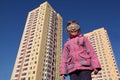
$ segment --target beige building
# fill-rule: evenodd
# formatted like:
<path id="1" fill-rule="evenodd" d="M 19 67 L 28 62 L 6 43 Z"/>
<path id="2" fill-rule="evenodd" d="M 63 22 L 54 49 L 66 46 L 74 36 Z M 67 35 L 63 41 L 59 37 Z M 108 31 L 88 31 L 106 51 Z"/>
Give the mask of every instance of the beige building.
<path id="1" fill-rule="evenodd" d="M 42 4 L 37 8 L 29 12 L 28 15 L 22 37 L 19 48 L 15 63 L 13 71 L 11 76 L 11 80 L 61 80 L 60 76 L 59 75 L 59 69 L 62 50 L 62 23 L 63 25 L 62 17 L 50 6 L 48 2 L 45 2 Z"/>
<path id="2" fill-rule="evenodd" d="M 117 65 L 115 59 L 114 53 L 112 49 L 112 48 L 107 32 L 104 28 L 100 28 L 100 29 L 95 30 L 84 35 L 88 37 L 92 44 L 97 54 L 101 64 L 102 69 L 99 73 L 98 75 L 92 75 L 92 80 L 120 80 L 120 77 Z"/>

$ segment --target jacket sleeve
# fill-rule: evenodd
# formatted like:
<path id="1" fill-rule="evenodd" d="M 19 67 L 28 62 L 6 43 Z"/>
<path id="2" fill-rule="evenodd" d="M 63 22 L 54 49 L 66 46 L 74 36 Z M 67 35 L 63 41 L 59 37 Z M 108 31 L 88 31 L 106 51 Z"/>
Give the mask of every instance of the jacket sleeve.
<path id="1" fill-rule="evenodd" d="M 67 75 L 67 69 L 66 65 L 67 53 L 67 49 L 66 51 L 67 48 L 64 44 L 63 52 L 62 53 L 62 57 L 60 69 L 60 75 L 65 74 L 63 75 Z"/>
<path id="2" fill-rule="evenodd" d="M 88 50 L 88 52 L 91 57 L 91 62 L 93 69 L 96 69 L 101 70 L 101 66 L 97 55 L 95 52 L 93 47 L 88 39 L 88 38 L 85 37 L 84 40 L 85 40 L 85 44 Z"/>

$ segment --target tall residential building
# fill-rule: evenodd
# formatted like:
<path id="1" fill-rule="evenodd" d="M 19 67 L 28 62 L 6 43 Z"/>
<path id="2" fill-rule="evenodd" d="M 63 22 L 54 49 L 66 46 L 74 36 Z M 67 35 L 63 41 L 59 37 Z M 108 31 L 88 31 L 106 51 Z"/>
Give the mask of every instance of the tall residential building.
<path id="1" fill-rule="evenodd" d="M 11 76 L 11 80 L 61 80 L 61 78 L 59 74 L 59 68 L 61 59 L 62 47 L 62 17 L 52 8 L 48 2 L 44 2 L 37 8 L 29 12 L 28 15 L 22 37 L 18 51 L 18 52 L 15 63 L 13 71 Z"/>
<path id="2" fill-rule="evenodd" d="M 112 48 L 107 32 L 104 28 L 100 28 L 100 29 L 95 30 L 84 35 L 87 36 L 94 48 L 96 53 L 97 53 L 99 59 L 101 64 L 102 69 L 97 75 L 93 75 L 92 73 L 92 80 L 120 80 L 120 77 L 118 69 L 115 58 Z"/>

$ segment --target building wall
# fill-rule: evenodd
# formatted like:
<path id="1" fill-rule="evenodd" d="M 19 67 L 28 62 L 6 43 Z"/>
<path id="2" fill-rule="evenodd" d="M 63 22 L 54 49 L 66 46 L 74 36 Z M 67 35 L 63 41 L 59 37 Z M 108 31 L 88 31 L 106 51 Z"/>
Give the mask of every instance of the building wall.
<path id="1" fill-rule="evenodd" d="M 93 46 L 95 50 L 95 51 L 97 54 L 101 64 L 102 70 L 97 74 L 99 75 L 92 75 L 92 77 L 93 79 L 91 80 L 119 80 L 119 74 L 117 65 L 115 59 L 114 53 L 112 49 L 111 43 L 110 42 L 109 37 L 106 30 L 104 28 L 100 28 L 100 29 L 95 30 L 84 35 L 88 37 L 91 42 L 91 43 Z"/>
<path id="2" fill-rule="evenodd" d="M 60 78 L 59 73 L 60 58 L 62 51 L 62 17 L 57 13 L 55 11 L 49 4 L 48 2 L 45 2 L 42 4 L 37 8 L 29 12 L 28 15 L 23 33 L 19 48 L 15 63 L 13 71 L 11 76 L 11 80 L 61 80 L 61 76 Z"/>
<path id="3" fill-rule="evenodd" d="M 61 80 L 63 78 L 61 77 L 60 76 L 60 68 L 61 60 L 62 46 L 62 27 L 60 26 L 63 26 L 63 22 L 62 24 L 63 21 L 60 15 L 58 14 L 57 13 L 58 20 L 58 24 L 57 22 L 58 26 L 57 30 L 58 29 L 57 31 L 57 35 L 59 35 L 57 38 L 57 42 L 56 47 L 57 45 L 56 53 L 57 51 L 56 56 L 56 67 L 57 65 L 56 70 L 56 72 L 55 75 L 56 73 L 55 77 L 56 75 L 55 80 Z"/>

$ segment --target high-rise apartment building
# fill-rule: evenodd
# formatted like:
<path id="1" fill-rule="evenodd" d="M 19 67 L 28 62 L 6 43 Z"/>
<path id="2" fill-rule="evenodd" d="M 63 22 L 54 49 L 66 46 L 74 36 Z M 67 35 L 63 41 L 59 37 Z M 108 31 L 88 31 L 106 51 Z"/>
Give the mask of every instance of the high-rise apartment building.
<path id="1" fill-rule="evenodd" d="M 95 30 L 84 35 L 87 36 L 94 48 L 97 54 L 101 64 L 102 70 L 96 75 L 92 75 L 92 80 L 120 80 L 120 77 L 118 69 L 115 58 L 112 48 L 107 32 L 104 28 L 100 28 L 100 29 Z"/>
<path id="2" fill-rule="evenodd" d="M 62 48 L 62 17 L 50 6 L 48 2 L 44 2 L 37 8 L 29 12 L 28 15 L 22 37 L 18 51 L 18 52 L 15 63 L 13 71 L 11 76 L 11 80 L 61 80 L 61 78 L 59 75 L 59 70 L 61 58 Z"/>

